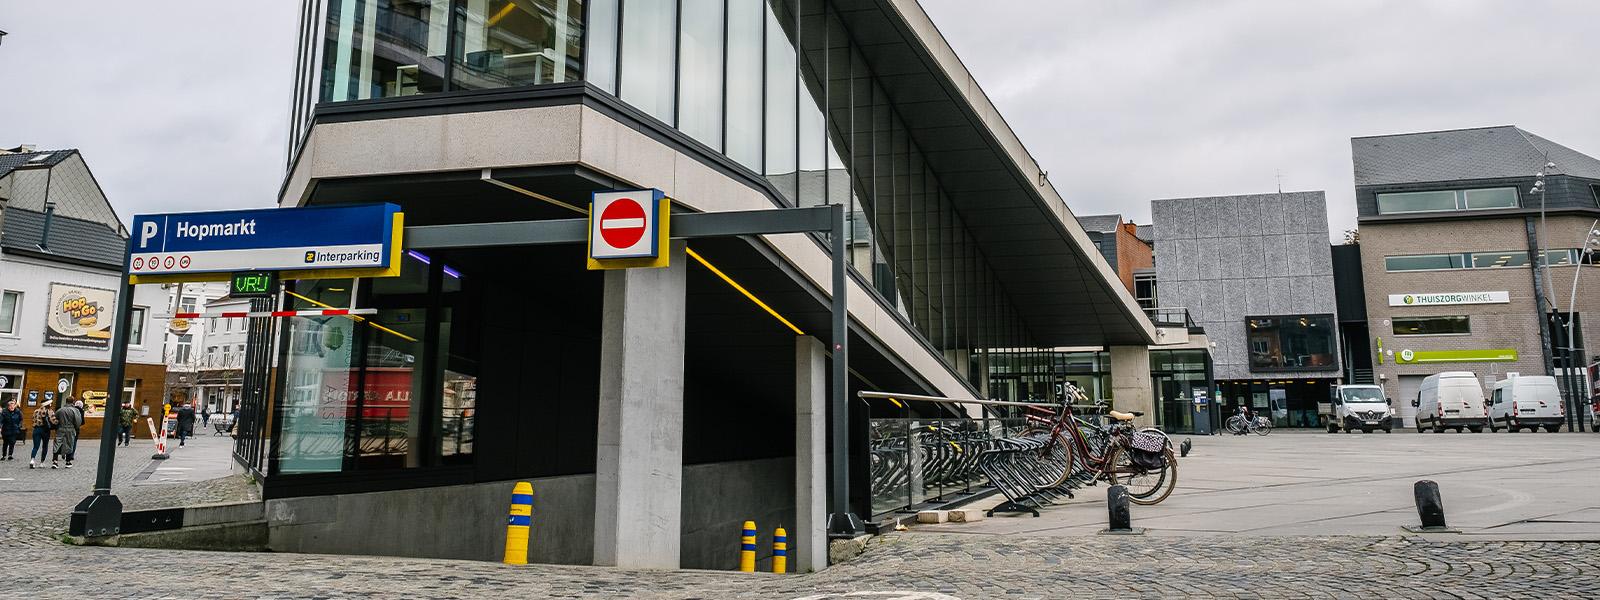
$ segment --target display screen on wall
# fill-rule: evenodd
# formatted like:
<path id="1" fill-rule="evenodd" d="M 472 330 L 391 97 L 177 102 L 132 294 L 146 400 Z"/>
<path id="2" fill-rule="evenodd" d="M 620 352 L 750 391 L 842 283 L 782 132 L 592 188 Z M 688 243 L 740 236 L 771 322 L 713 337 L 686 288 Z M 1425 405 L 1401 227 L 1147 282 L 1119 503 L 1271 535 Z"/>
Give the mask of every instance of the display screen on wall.
<path id="1" fill-rule="evenodd" d="M 1335 343 L 1336 332 L 1332 315 L 1326 314 L 1247 317 L 1247 334 L 1251 371 L 1337 371 Z"/>
<path id="2" fill-rule="evenodd" d="M 116 293 L 111 290 L 59 283 L 51 283 L 44 341 L 46 345 L 96 349 L 109 349 L 114 316 Z"/>

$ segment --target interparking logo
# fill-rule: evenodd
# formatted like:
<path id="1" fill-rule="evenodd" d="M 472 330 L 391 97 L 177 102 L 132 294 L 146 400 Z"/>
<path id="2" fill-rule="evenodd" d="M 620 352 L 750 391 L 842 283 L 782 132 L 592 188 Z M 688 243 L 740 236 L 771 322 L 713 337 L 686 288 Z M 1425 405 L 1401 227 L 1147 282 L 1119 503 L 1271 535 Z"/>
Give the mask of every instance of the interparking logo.
<path id="1" fill-rule="evenodd" d="M 308 264 L 316 262 L 316 251 L 307 251 L 304 256 L 304 262 Z"/>

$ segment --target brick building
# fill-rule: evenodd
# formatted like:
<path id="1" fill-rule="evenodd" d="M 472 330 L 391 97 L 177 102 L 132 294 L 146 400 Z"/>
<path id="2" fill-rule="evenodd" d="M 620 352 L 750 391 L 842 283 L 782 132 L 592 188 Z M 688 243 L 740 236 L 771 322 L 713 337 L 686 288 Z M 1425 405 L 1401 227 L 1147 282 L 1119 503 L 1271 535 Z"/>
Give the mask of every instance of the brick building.
<path id="1" fill-rule="evenodd" d="M 1352 146 L 1360 236 L 1360 252 L 1375 373 L 1409 426 L 1415 426 L 1411 403 L 1424 376 L 1445 371 L 1473 371 L 1488 386 L 1509 373 L 1556 374 L 1547 339 L 1564 333 L 1540 317 L 1552 308 L 1567 312 L 1577 264 L 1590 262 L 1580 251 L 1592 224 L 1600 214 L 1600 161 L 1515 127 L 1493 127 L 1353 138 Z M 1593 275 L 1575 290 L 1579 348 L 1587 346 L 1581 327 L 1582 315 L 1599 301 L 1600 281 Z M 1548 277 L 1539 265 L 1541 248 L 1549 258 Z"/>
<path id="2" fill-rule="evenodd" d="M 1097 249 L 1117 273 L 1119 279 L 1129 291 L 1135 293 L 1136 298 L 1143 299 L 1136 291 L 1136 279 L 1142 271 L 1147 272 L 1154 267 L 1152 241 L 1139 235 L 1139 226 L 1130 221 L 1124 221 L 1120 214 L 1078 216 L 1077 220 Z"/>

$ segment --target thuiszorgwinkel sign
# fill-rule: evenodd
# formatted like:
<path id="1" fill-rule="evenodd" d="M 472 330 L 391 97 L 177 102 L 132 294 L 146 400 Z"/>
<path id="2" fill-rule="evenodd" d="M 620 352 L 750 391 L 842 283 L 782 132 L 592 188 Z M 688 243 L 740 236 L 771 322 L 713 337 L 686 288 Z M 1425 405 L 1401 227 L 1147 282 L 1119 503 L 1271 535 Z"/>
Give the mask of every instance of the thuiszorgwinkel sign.
<path id="1" fill-rule="evenodd" d="M 1505 291 L 1485 291 L 1477 292 L 1436 293 L 1416 294 L 1392 294 L 1388 296 L 1390 307 L 1418 306 L 1457 305 L 1510 303 L 1509 292 Z"/>

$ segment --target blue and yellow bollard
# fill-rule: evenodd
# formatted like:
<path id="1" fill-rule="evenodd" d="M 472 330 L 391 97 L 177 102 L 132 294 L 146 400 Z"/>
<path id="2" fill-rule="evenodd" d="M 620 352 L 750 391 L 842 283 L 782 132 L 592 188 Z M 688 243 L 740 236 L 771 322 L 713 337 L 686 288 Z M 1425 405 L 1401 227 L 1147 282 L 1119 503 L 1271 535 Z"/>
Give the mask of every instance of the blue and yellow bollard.
<path id="1" fill-rule="evenodd" d="M 756 538 L 756 524 L 752 521 L 744 521 L 741 539 L 740 565 L 739 570 L 743 572 L 755 572 Z"/>
<path id="2" fill-rule="evenodd" d="M 528 542 L 531 523 L 533 487 L 527 482 L 517 482 L 514 487 L 507 526 L 505 550 L 503 561 L 506 564 L 522 565 L 527 563 Z"/>
<path id="3" fill-rule="evenodd" d="M 772 573 L 786 573 L 787 553 L 787 539 L 786 530 L 780 526 L 775 530 L 774 537 L 772 567 Z"/>

